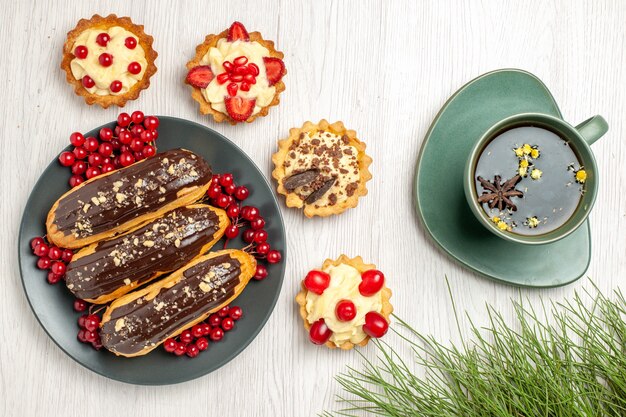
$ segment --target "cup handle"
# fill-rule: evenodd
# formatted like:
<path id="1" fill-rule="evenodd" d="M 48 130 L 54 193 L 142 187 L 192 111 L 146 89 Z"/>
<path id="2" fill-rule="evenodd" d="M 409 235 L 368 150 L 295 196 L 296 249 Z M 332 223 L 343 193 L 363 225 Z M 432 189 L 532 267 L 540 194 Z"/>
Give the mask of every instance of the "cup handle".
<path id="1" fill-rule="evenodd" d="M 575 128 L 589 145 L 594 143 L 608 131 L 608 124 L 604 118 L 600 115 L 596 115 L 586 120 L 575 127 Z"/>

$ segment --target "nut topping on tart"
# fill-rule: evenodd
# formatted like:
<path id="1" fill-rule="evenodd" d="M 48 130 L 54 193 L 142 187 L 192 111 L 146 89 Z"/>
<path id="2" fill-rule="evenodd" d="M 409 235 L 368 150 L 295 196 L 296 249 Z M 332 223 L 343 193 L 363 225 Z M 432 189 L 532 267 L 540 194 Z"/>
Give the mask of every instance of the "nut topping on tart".
<path id="1" fill-rule="evenodd" d="M 372 338 L 382 337 L 388 330 L 389 317 L 393 309 L 389 301 L 392 292 L 386 287 L 383 273 L 375 269 L 375 265 L 364 264 L 360 257 L 351 259 L 342 254 L 336 261 L 327 259 L 320 270 L 311 270 L 302 282 L 302 289 L 295 298 L 300 307 L 300 313 L 311 342 L 315 344 L 323 344 L 331 348 L 351 349 L 356 345 L 363 346 Z"/>
<path id="2" fill-rule="evenodd" d="M 211 114 L 217 122 L 227 121 L 232 124 L 243 122 L 251 122 L 257 117 L 266 116 L 270 107 L 279 104 L 279 95 L 285 88 L 282 78 L 286 73 L 282 52 L 276 51 L 273 42 L 262 39 L 259 32 L 248 33 L 241 22 L 234 22 L 228 30 L 216 35 L 208 35 L 203 43 L 196 48 L 196 57 L 187 63 L 188 72 L 185 82 L 193 87 L 192 96 L 200 105 L 200 113 Z"/>
<path id="3" fill-rule="evenodd" d="M 105 18 L 95 15 L 89 20 L 81 19 L 75 29 L 69 32 L 64 47 L 64 54 L 61 66 L 66 72 L 68 82 L 74 85 L 76 94 L 83 96 L 88 104 L 96 103 L 105 108 L 113 104 L 123 107 L 126 101 L 137 98 L 141 90 L 149 87 L 149 78 L 157 71 L 154 62 L 157 55 L 152 48 L 152 38 L 144 33 L 143 26 L 134 25 L 129 18 L 110 15 Z"/>
<path id="4" fill-rule="evenodd" d="M 307 217 L 337 214 L 357 205 L 359 197 L 368 193 L 364 183 L 372 178 L 368 168 L 372 160 L 365 152 L 365 144 L 358 140 L 355 131 L 346 129 L 340 121 L 329 125 L 325 119 L 318 124 L 307 122 L 299 129 L 291 129 L 289 138 L 279 141 L 279 150 L 272 157 L 275 166 L 273 177 L 278 181 L 278 192 L 286 196 L 286 204 L 290 207 L 304 208 L 304 213 Z"/>

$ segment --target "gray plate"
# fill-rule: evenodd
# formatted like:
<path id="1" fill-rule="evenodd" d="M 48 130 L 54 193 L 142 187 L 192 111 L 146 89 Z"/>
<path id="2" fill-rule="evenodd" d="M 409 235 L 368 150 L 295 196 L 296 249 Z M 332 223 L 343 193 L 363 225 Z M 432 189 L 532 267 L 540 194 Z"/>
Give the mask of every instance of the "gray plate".
<path id="1" fill-rule="evenodd" d="M 251 193 L 245 203 L 257 206 L 267 222 L 268 242 L 283 255 L 282 263 L 269 266 L 269 277 L 260 282 L 252 280 L 243 292 L 232 304 L 243 307 L 244 315 L 219 343 L 210 343 L 209 349 L 193 359 L 186 357 L 177 357 L 159 348 L 142 357 L 130 358 L 117 357 L 105 350 L 97 351 L 77 340 L 77 320 L 80 314 L 73 311 L 73 297 L 62 283 L 55 285 L 46 284 L 46 272 L 36 269 L 36 257 L 30 252 L 30 238 L 45 234 L 45 219 L 52 204 L 68 189 L 69 169 L 61 166 L 55 159 L 45 170 L 32 191 L 23 214 L 18 240 L 18 251 L 22 283 L 32 310 L 45 331 L 64 352 L 83 366 L 103 376 L 132 384 L 161 385 L 178 383 L 194 379 L 211 372 L 226 364 L 247 347 L 261 330 L 271 314 L 279 296 L 285 271 L 286 251 L 284 224 L 273 191 L 261 172 L 247 155 L 227 138 L 204 126 L 178 118 L 160 116 L 159 136 L 157 143 L 159 152 L 180 147 L 191 150 L 204 157 L 217 173 L 232 172 L 238 184 L 249 186 Z M 243 242 L 239 238 L 229 243 L 229 248 L 244 247 Z M 113 123 L 94 129 L 86 135 L 96 136 L 99 129 L 106 126 L 113 127 Z M 223 240 L 213 247 L 220 250 L 223 246 Z"/>

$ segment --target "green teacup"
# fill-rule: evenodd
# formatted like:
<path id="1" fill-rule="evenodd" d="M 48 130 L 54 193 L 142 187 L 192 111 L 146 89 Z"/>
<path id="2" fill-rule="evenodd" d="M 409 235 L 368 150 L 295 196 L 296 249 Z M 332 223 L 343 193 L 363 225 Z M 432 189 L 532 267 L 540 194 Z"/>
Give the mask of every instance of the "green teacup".
<path id="1" fill-rule="evenodd" d="M 563 238 L 573 232 L 585 221 L 593 206 L 597 193 L 598 178 L 596 162 L 590 146 L 608 131 L 608 125 L 604 118 L 598 115 L 587 120 L 575 127 L 556 117 L 539 113 L 522 113 L 501 120 L 488 129 L 477 142 L 469 154 L 464 172 L 464 189 L 467 201 L 473 213 L 482 225 L 497 236 L 513 242 L 527 244 L 544 244 L 553 242 Z M 520 229 L 520 225 L 512 220 L 513 228 L 496 216 L 490 217 L 486 211 L 493 210 L 499 211 L 499 204 L 494 204 L 496 208 L 491 208 L 492 203 L 499 203 L 500 198 L 481 203 L 477 200 L 482 193 L 493 195 L 493 191 L 478 189 L 476 169 L 482 154 L 491 142 L 505 133 L 520 127 L 540 128 L 544 130 L 531 129 L 531 131 L 539 133 L 545 130 L 558 136 L 571 150 L 576 157 L 577 162 L 586 175 L 583 185 L 576 183 L 577 173 L 572 163 L 572 181 L 563 187 L 577 187 L 581 190 L 578 202 L 568 209 L 571 214 L 567 219 L 562 215 L 563 224 L 546 226 L 546 233 L 541 232 L 537 225 L 544 227 L 542 223 L 547 224 L 551 216 L 528 218 L 528 222 L 524 223 L 529 229 Z M 567 175 L 560 172 L 561 166 L 551 168 L 549 155 L 541 155 L 537 147 L 539 155 L 534 159 L 522 155 L 519 159 L 519 167 L 512 167 L 513 178 L 523 169 L 521 160 L 527 157 L 526 162 L 530 161 L 532 169 L 536 164 L 562 175 Z M 531 178 L 527 173 L 525 178 L 520 179 L 517 187 L 522 187 L 526 184 L 533 187 L 533 197 L 535 201 L 541 201 L 542 193 L 532 181 L 537 180 L 537 185 L 542 179 L 543 170 L 535 174 L 540 178 Z M 502 213 L 514 215 L 518 213 L 506 204 L 522 204 L 525 197 L 514 196 L 503 204 L 507 207 Z M 528 234 L 515 231 L 535 229 L 534 233 Z M 510 149 L 517 158 L 519 149 Z M 494 184 L 499 177 L 495 177 L 487 186 Z M 489 151 L 486 155 L 495 158 Z M 506 183 L 506 178 L 503 178 L 502 184 Z M 521 192 L 521 188 L 512 188 Z M 553 184 L 556 177 L 551 177 Z M 489 149 L 498 149 L 493 146 Z"/>

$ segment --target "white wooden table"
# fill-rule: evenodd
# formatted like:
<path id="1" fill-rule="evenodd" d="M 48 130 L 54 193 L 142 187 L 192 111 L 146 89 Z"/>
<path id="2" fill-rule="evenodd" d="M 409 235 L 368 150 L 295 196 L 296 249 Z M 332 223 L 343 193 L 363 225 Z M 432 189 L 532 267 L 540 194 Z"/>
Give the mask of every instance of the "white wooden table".
<path id="1" fill-rule="evenodd" d="M 2 2 L 0 33 L 2 89 L 0 151 L 0 249 L 0 416 L 167 416 L 184 414 L 226 416 L 309 416 L 331 408 L 340 389 L 332 376 L 359 362 L 357 354 L 317 348 L 308 342 L 293 300 L 302 275 L 325 259 L 343 253 L 362 256 L 383 269 L 394 292 L 392 300 L 397 313 L 423 331 L 447 340 L 457 336 L 444 276 L 448 276 L 458 308 L 468 311 L 478 324 L 485 323 L 484 303 L 491 303 L 511 318 L 510 298 L 519 296 L 518 289 L 488 281 L 455 265 L 429 242 L 413 211 L 412 190 L 417 151 L 430 123 L 445 100 L 461 85 L 482 73 L 502 67 L 517 67 L 536 73 L 551 89 L 568 121 L 576 123 L 595 113 L 608 119 L 611 132 L 594 146 L 601 176 L 600 194 L 592 216 L 593 258 L 588 274 L 605 292 L 624 283 L 626 266 L 626 151 L 624 113 L 626 106 L 625 3 L 618 1 L 374 1 L 120 1 L 46 2 L 30 0 Z M 150 88 L 124 110 L 176 116 L 203 123 L 232 139 L 270 176 L 270 158 L 280 137 L 306 120 L 339 119 L 358 131 L 375 161 L 369 195 L 355 209 L 333 218 L 309 220 L 294 210 L 283 209 L 288 236 L 289 262 L 281 296 L 274 312 L 263 331 L 241 355 L 218 371 L 189 383 L 162 387 L 132 386 L 102 378 L 72 361 L 48 338 L 31 313 L 21 287 L 16 256 L 17 228 L 30 190 L 48 162 L 55 158 L 73 130 L 84 131 L 114 119 L 120 110 L 91 107 L 74 95 L 59 67 L 64 37 L 79 18 L 112 12 L 129 16 L 154 36 L 158 70 Z M 233 127 L 199 115 L 183 81 L 185 65 L 207 33 L 221 32 L 235 19 L 275 41 L 284 54 L 289 73 L 280 106 L 252 124 Z M 562 289 L 520 291 L 536 303 L 540 297 L 560 299 L 591 283 L 584 279 Z M 376 352 L 371 345 L 361 351 L 372 358 Z M 399 341 L 390 336 L 387 341 L 399 347 Z"/>

